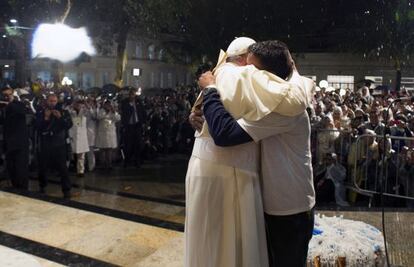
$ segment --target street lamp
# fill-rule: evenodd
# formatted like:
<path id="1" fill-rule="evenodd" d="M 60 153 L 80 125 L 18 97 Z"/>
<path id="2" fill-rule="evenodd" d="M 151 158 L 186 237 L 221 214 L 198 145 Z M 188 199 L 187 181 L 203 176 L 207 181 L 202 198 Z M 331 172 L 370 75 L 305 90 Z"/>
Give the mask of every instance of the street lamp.
<path id="1" fill-rule="evenodd" d="M 18 21 L 15 19 L 10 19 L 10 23 L 15 24 L 17 24 Z"/>

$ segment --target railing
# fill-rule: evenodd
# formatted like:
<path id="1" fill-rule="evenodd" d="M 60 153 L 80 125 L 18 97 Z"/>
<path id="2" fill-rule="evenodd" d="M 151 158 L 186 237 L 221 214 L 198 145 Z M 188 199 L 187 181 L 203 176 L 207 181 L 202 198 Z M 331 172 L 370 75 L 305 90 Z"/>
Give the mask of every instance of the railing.
<path id="1" fill-rule="evenodd" d="M 347 130 L 313 130 L 311 139 L 313 162 L 317 193 L 317 199 L 321 192 L 318 184 L 320 179 L 331 179 L 335 193 L 335 199 L 322 197 L 317 201 L 328 203 L 334 201 L 339 205 L 347 205 L 359 202 L 364 205 L 367 200 L 369 206 L 379 204 L 378 195 L 382 190 L 387 199 L 386 205 L 398 207 L 406 206 L 414 208 L 414 138 L 408 137 L 388 136 L 384 169 L 382 163 L 383 137 L 378 135 L 358 135 L 354 132 Z M 332 158 L 334 152 L 336 157 Z M 334 195 L 330 192 L 329 196 Z"/>
<path id="2" fill-rule="evenodd" d="M 349 150 L 350 146 L 355 139 L 353 136 L 352 131 L 346 130 L 339 130 L 321 129 L 313 130 L 311 139 L 312 147 L 312 153 L 314 164 L 323 165 L 325 164 L 325 158 L 326 154 L 330 153 L 334 153 L 338 156 L 338 161 L 343 164 L 346 165 Z"/>
<path id="3" fill-rule="evenodd" d="M 357 192 L 374 196 L 383 191 L 384 196 L 401 199 L 414 200 L 414 137 L 408 137 L 389 136 L 384 140 L 384 136 L 374 135 L 361 135 L 355 140 L 354 151 L 349 151 L 356 154 L 354 155 L 352 170 L 353 184 Z"/>

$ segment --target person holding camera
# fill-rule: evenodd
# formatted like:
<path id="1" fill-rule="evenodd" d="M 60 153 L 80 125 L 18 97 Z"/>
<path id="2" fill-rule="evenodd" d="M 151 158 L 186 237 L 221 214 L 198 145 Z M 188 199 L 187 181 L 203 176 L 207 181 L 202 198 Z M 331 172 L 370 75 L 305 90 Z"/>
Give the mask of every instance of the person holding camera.
<path id="1" fill-rule="evenodd" d="M 0 107 L 1 109 L 0 122 L 3 126 L 4 141 L 6 161 L 6 168 L 9 178 L 11 181 L 13 188 L 23 190 L 28 190 L 28 176 L 29 154 L 29 134 L 28 127 L 26 123 L 26 116 L 27 110 L 25 105 L 14 96 L 14 90 L 8 86 L 4 86 L 1 91 L 2 95 L 1 96 Z"/>
<path id="2" fill-rule="evenodd" d="M 143 126 L 145 123 L 146 115 L 142 104 L 136 93 L 136 89 L 130 89 L 128 97 L 121 102 L 121 106 L 120 110 L 122 130 L 123 147 L 125 152 L 125 156 L 124 167 L 127 167 L 127 165 L 132 163 L 138 168 L 142 162 L 141 153 L 143 146 Z"/>
<path id="3" fill-rule="evenodd" d="M 58 103 L 58 97 L 53 94 L 47 96 L 47 102 L 46 107 L 37 114 L 37 128 L 39 136 L 40 144 L 39 157 L 40 155 L 39 166 L 39 174 L 40 192 L 45 194 L 45 189 L 47 185 L 47 172 L 50 167 L 54 166 L 57 170 L 61 179 L 62 190 L 64 198 L 71 198 L 71 184 L 66 163 L 67 149 L 67 137 L 69 129 L 73 126 L 71 117 L 68 111 L 62 109 Z"/>

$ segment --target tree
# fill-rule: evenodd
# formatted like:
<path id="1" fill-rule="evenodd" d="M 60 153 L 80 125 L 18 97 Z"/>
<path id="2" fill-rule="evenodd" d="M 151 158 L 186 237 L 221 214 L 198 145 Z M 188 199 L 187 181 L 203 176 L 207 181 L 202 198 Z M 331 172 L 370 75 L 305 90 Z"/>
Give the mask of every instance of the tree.
<path id="1" fill-rule="evenodd" d="M 25 26 L 14 29 L 14 33 L 9 34 L 16 37 L 13 38 L 17 53 L 16 54 L 16 67 L 15 65 L 16 80 L 19 84 L 23 84 L 26 80 L 27 73 L 26 72 L 26 63 L 28 56 L 29 45 L 28 42 L 30 40 L 29 35 L 31 31 L 30 28 L 34 29 L 38 25 L 41 23 L 47 23 L 64 22 L 70 12 L 73 3 L 72 0 L 60 1 L 62 0 L 44 0 L 36 1 L 14 0 L 9 0 L 8 3 L 12 13 L 12 17 L 17 19 L 20 26 Z M 52 61 L 52 78 L 55 83 L 60 83 L 62 76 L 62 65 L 57 61 Z"/>
<path id="2" fill-rule="evenodd" d="M 174 32 L 179 24 L 180 14 L 185 11 L 185 4 L 183 0 L 174 1 L 172 0 L 143 0 L 139 1 L 131 0 L 108 0 L 104 1 L 84 0 L 76 6 L 76 11 L 72 12 L 77 16 L 72 18 L 75 21 L 83 23 L 88 26 L 95 37 L 99 40 L 98 46 L 103 50 L 108 46 L 116 45 L 116 72 L 115 83 L 119 86 L 123 86 L 123 77 L 128 57 L 126 47 L 128 36 L 141 36 L 151 38 L 157 38 L 161 32 Z M 72 21 L 69 16 L 68 21 Z"/>
<path id="3" fill-rule="evenodd" d="M 396 70 L 396 78 L 395 89 L 399 92 L 401 83 L 401 72 L 403 67 L 409 64 L 410 58 L 414 51 L 414 33 L 412 30 L 414 27 L 414 4 L 410 0 L 388 1 L 370 1 L 370 5 L 363 8 L 358 16 L 352 17 L 353 21 L 349 23 L 359 29 L 350 33 L 349 37 L 359 42 L 352 42 L 353 48 L 366 55 L 366 56 L 389 62 L 393 62 Z"/>
<path id="4" fill-rule="evenodd" d="M 51 23 L 65 21 L 69 26 L 76 27 L 86 26 L 90 34 L 98 40 L 99 47 L 103 50 L 107 47 L 113 45 L 117 46 L 116 74 L 115 83 L 121 87 L 127 58 L 126 43 L 129 35 L 138 35 L 152 38 L 156 38 L 161 32 L 176 32 L 179 27 L 181 16 L 186 10 L 186 5 L 184 0 L 172 1 L 174 0 L 143 0 L 139 1 L 131 0 L 77 0 L 73 1 L 69 0 L 41 0 L 37 1 L 23 0 L 9 0 L 9 5 L 18 16 L 20 23 L 27 26 L 34 27 L 39 24 L 48 22 Z"/>

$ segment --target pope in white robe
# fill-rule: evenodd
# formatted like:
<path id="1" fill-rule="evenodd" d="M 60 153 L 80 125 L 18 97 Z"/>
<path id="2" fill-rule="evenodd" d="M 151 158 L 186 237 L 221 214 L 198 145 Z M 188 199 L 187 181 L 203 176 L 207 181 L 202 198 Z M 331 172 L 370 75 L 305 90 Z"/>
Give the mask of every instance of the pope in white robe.
<path id="1" fill-rule="evenodd" d="M 192 155 L 189 163 L 186 180 L 185 266 L 190 267 L 212 266 L 217 267 L 262 267 L 268 266 L 268 260 L 263 209 L 259 176 L 259 146 L 253 142 L 226 148 L 216 146 L 208 131 L 207 124 L 204 123 L 202 131 L 197 133 Z M 252 65 L 241 67 L 229 62 L 224 63 L 226 58 L 247 53 L 247 48 L 255 41 L 249 38 L 241 37 L 232 42 L 226 52 L 221 53 L 218 65 L 215 70 L 216 82 L 216 87 L 219 91 L 223 104 L 235 119 L 244 118 L 251 121 L 256 121 L 261 119 L 271 112 L 276 112 L 283 115 L 292 116 L 300 114 L 305 110 L 307 101 L 305 89 L 298 83 L 290 83 L 268 72 L 259 70 Z"/>

